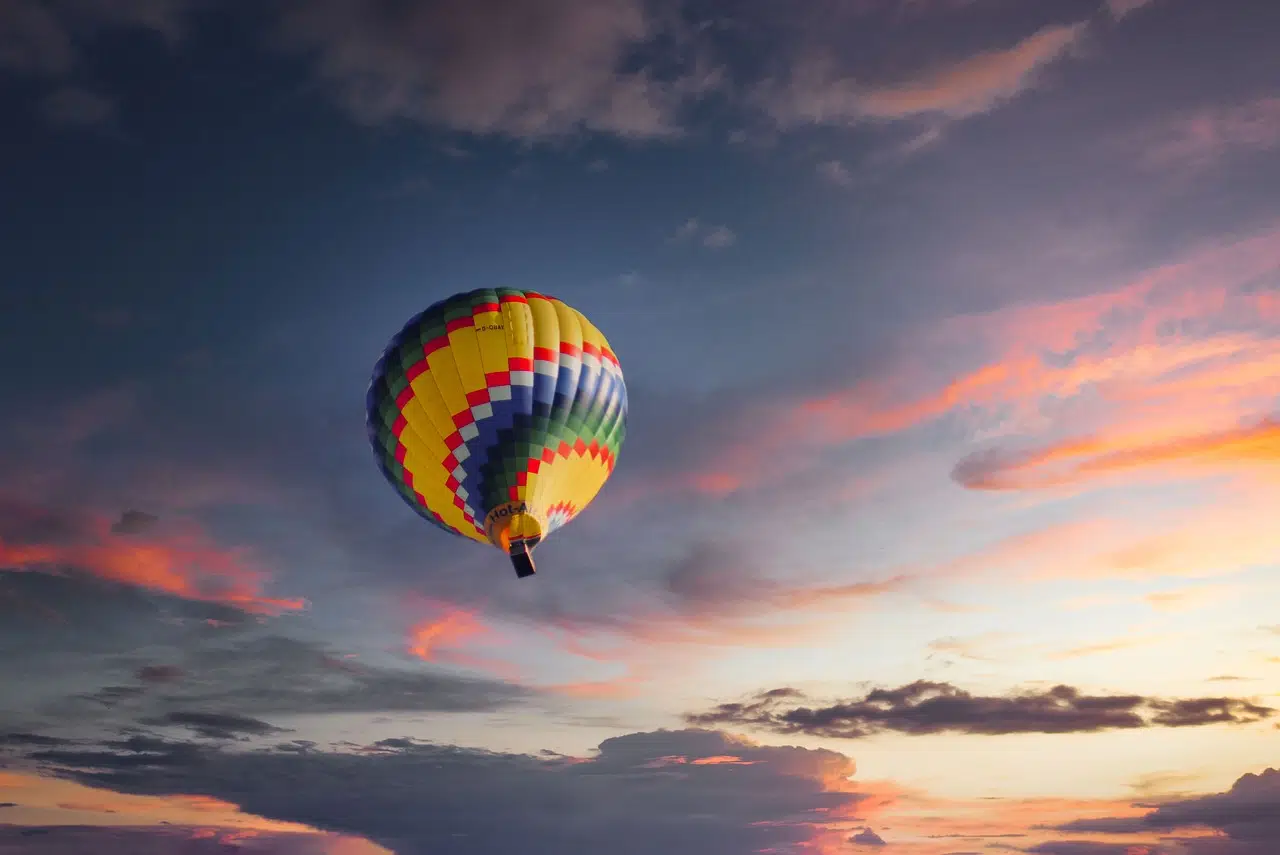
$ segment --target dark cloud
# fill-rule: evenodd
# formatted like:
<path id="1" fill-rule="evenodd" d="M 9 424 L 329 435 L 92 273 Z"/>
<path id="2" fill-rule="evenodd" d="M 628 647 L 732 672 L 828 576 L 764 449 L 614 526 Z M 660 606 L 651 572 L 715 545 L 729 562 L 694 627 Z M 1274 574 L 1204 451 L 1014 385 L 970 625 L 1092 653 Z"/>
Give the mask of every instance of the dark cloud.
<path id="1" fill-rule="evenodd" d="M 1280 769 L 1267 769 L 1259 774 L 1247 774 L 1238 779 L 1228 792 L 1191 799 L 1165 803 L 1146 818 L 1147 826 L 1160 829 L 1173 829 L 1196 825 L 1219 829 L 1234 840 L 1257 842 L 1268 842 L 1280 850 Z"/>
<path id="2" fill-rule="evenodd" d="M 0 746 L 41 747 L 47 747 L 68 744 L 69 740 L 40 734 L 26 733 L 9 733 L 0 735 Z"/>
<path id="3" fill-rule="evenodd" d="M 27 604 L 0 619 L 0 685 L 5 686 L 5 707 L 0 724 L 18 736 L 38 730 L 124 727 L 142 720 L 163 720 L 174 714 L 231 713 L 253 719 L 312 713 L 473 712 L 497 710 L 533 696 L 527 688 L 494 680 L 461 677 L 419 662 L 379 663 L 351 660 L 322 644 L 283 635 L 231 608 L 151 594 L 92 578 L 25 573 L 0 575 L 0 606 L 9 601 Z M 46 604 L 57 612 L 55 621 L 32 606 Z M 160 650 L 166 662 L 154 663 Z"/>
<path id="4" fill-rule="evenodd" d="M 862 846 L 869 846 L 878 847 L 885 846 L 886 842 L 876 833 L 870 828 L 864 828 L 857 834 L 850 837 L 849 842 L 855 845 Z"/>
<path id="5" fill-rule="evenodd" d="M 64 75 L 71 73 L 80 63 L 83 44 L 110 30 L 143 30 L 170 40 L 180 38 L 185 28 L 185 17 L 194 3 L 189 0 L 130 0 L 124 3 L 113 0 L 7 0 L 0 8 L 0 68 L 31 74 Z"/>
<path id="6" fill-rule="evenodd" d="M 1280 769 L 1269 768 L 1257 774 L 1245 774 L 1227 792 L 1163 802 L 1149 813 L 1139 817 L 1114 818 L 1110 817 L 1080 819 L 1057 826 L 1056 830 L 1080 834 L 1099 833 L 1112 835 L 1166 833 L 1208 828 L 1221 833 L 1225 838 L 1200 839 L 1188 837 L 1179 841 L 1186 855 L 1260 855 L 1280 851 Z M 1062 848 L 1042 850 L 1049 855 L 1069 855 L 1073 850 Z M 1071 844 L 1054 843 L 1049 846 L 1067 846 Z M 1121 846 L 1114 851 L 1123 853 L 1125 849 Z M 1104 854 L 1113 850 L 1097 850 Z"/>
<path id="7" fill-rule="evenodd" d="M 109 122 L 115 117 L 117 108 L 114 99 L 101 93 L 80 86 L 66 86 L 53 91 L 42 101 L 41 109 L 44 116 L 51 124 L 72 127 L 101 125 Z"/>
<path id="8" fill-rule="evenodd" d="M 180 679 L 186 674 L 182 669 L 172 665 L 157 664 L 140 667 L 136 673 L 137 679 L 145 683 L 164 683 Z"/>
<path id="9" fill-rule="evenodd" d="M 159 521 L 157 516 L 141 511 L 131 509 L 125 511 L 117 522 L 112 525 L 111 531 L 116 534 L 126 535 L 138 533 L 147 529 Z"/>
<path id="10" fill-rule="evenodd" d="M 142 695 L 145 691 L 145 687 L 139 686 L 106 686 L 93 692 L 80 695 L 81 698 L 100 704 L 105 707 L 114 707 Z"/>
<path id="11" fill-rule="evenodd" d="M 1129 844 L 1121 844 L 1084 841 L 1050 841 L 1032 847 L 1023 851 L 1037 855 L 1132 855 L 1133 849 Z M 1162 855 L 1163 850 L 1158 849 L 1154 851 L 1148 850 L 1149 855 Z"/>
<path id="12" fill-rule="evenodd" d="M 358 0 L 297 0 L 284 3 L 281 24 L 282 44 L 311 56 L 317 73 L 331 88 L 342 105 L 360 120 L 373 123 L 401 117 L 470 133 L 497 133 L 526 139 L 555 136 L 583 129 L 637 138 L 666 136 L 677 132 L 680 107 L 715 83 L 707 69 L 658 67 L 649 56 L 655 39 L 670 26 L 643 0 L 549 0 L 534 4 L 519 0 L 437 0 L 421 3 L 369 3 Z"/>
<path id="13" fill-rule="evenodd" d="M 863 799 L 845 779 L 853 773 L 853 761 L 833 751 L 757 746 L 712 731 L 637 732 L 603 741 L 595 755 L 587 759 L 543 758 L 405 741 L 383 741 L 375 751 L 227 751 L 211 746 L 169 744 L 147 756 L 119 749 L 40 754 L 36 759 L 85 784 L 136 794 L 200 794 L 226 800 L 253 814 L 361 836 L 406 855 L 519 851 L 531 854 L 611 850 L 626 855 L 667 851 L 728 855 L 761 850 L 787 851 L 812 838 L 824 814 L 852 809 Z M 739 763 L 696 761 L 735 756 Z"/>
<path id="14" fill-rule="evenodd" d="M 28 752 L 27 759 L 48 767 L 61 768 L 88 768 L 119 771 L 152 770 L 167 767 L 179 767 L 202 762 L 208 751 L 195 743 L 169 741 L 154 736 L 135 734 L 125 739 L 109 740 L 102 743 L 80 743 L 74 746 Z"/>
<path id="15" fill-rule="evenodd" d="M 767 691 L 744 703 L 725 703 L 708 712 L 687 715 L 688 722 L 701 725 L 745 725 L 785 733 L 804 733 L 834 738 L 860 738 L 887 731 L 920 735 L 947 732 L 979 734 L 1064 733 L 1152 727 L 1200 726 L 1218 723 L 1250 723 L 1272 716 L 1274 710 L 1239 699 L 1221 698 L 1170 700 L 1132 695 L 1086 696 L 1076 688 L 1060 685 L 1048 690 L 1016 693 L 1000 697 L 976 696 L 947 683 L 919 681 L 893 689 L 874 689 L 861 698 L 820 707 L 802 706 L 803 695 L 790 688 Z"/>
<path id="16" fill-rule="evenodd" d="M 228 713 L 221 713 L 178 711 L 168 713 L 160 718 L 145 720 L 141 723 L 156 726 L 173 726 L 186 728 L 204 738 L 219 740 L 239 739 L 246 736 L 260 736 L 284 730 L 263 721 L 246 716 Z"/>
<path id="17" fill-rule="evenodd" d="M 183 661 L 190 678 L 166 694 L 170 703 L 187 702 L 195 705 L 218 704 L 257 714 L 384 712 L 470 712 L 495 710 L 530 696 L 530 692 L 517 685 L 486 679 L 460 677 L 422 667 L 398 668 L 343 660 L 315 643 L 274 634 L 247 638 L 234 646 L 212 647 L 192 651 Z"/>

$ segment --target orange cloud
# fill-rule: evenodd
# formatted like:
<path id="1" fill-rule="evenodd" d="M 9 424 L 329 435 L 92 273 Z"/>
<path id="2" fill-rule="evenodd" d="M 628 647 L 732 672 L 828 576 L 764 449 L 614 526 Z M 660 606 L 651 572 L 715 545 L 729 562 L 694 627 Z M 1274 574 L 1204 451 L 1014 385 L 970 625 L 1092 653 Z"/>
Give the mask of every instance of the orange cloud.
<path id="1" fill-rule="evenodd" d="M 98 517 L 90 519 L 82 536 L 72 543 L 22 543 L 0 539 L 0 570 L 58 573 L 71 568 L 103 579 L 191 600 L 221 603 L 252 613 L 273 615 L 306 607 L 306 600 L 271 598 L 262 593 L 269 574 L 253 565 L 246 550 L 220 547 L 192 525 L 178 528 L 168 533 L 145 532 L 121 537 L 111 532 L 111 521 Z"/>
<path id="2" fill-rule="evenodd" d="M 1256 499 L 1250 496 L 1221 498 L 1209 505 L 1126 519 L 1099 517 L 1079 519 L 1047 526 L 1000 540 L 932 567 L 908 568 L 924 577 L 966 579 L 988 576 L 1033 580 L 1070 579 L 1147 579 L 1159 577 L 1202 578 L 1232 574 L 1249 567 L 1271 564 L 1280 553 L 1280 528 L 1274 524 L 1274 493 Z"/>
<path id="3" fill-rule="evenodd" d="M 1029 452 L 1004 455 L 980 455 L 962 462 L 956 469 L 957 480 L 970 489 L 1001 490 L 1056 486 L 1138 469 L 1176 465 L 1191 468 L 1255 467 L 1259 464 L 1280 464 L 1280 422 L 1267 421 L 1253 427 L 1171 438 L 1136 435 L 1085 438 L 1067 441 Z"/>
<path id="4" fill-rule="evenodd" d="M 424 602 L 438 614 L 414 624 L 409 631 L 406 649 L 409 654 L 425 661 L 447 663 L 483 671 L 508 680 L 517 681 L 521 679 L 517 669 L 508 661 L 500 658 L 480 655 L 457 649 L 476 640 L 496 640 L 499 636 L 492 628 L 484 623 L 477 611 L 462 608 L 444 601 L 428 599 Z"/>
<path id="5" fill-rule="evenodd" d="M 1071 659 L 1080 658 L 1146 646 L 1165 640 L 1166 636 L 1147 636 L 1143 637 L 1128 637 L 1078 646 L 1050 654 L 1049 659 Z"/>
<path id="6" fill-rule="evenodd" d="M 1049 441 L 1046 453 L 1067 458 L 1150 447 L 1149 454 L 1170 456 L 1192 450 L 1178 445 L 1188 437 L 1224 435 L 1273 410 L 1280 391 L 1280 295 L 1257 289 L 1256 284 L 1280 273 L 1280 224 L 1250 237 L 1199 248 L 1178 261 L 1148 270 L 1119 286 L 1070 299 L 945 318 L 904 334 L 898 355 L 884 371 L 812 400 L 786 401 L 774 409 L 753 412 L 751 438 L 725 443 L 696 471 L 649 487 L 659 492 L 693 489 L 716 497 L 767 484 L 774 486 L 785 476 L 816 467 L 827 449 L 872 437 L 893 435 L 948 418 L 963 424 L 971 435 L 1083 434 L 1086 439 Z M 1247 451 L 1247 441 L 1240 436 L 1215 456 L 1206 448 L 1199 452 L 1206 464 L 1220 465 Z M 1133 472 L 1143 463 L 1120 455 L 1104 462 Z"/>
<path id="7" fill-rule="evenodd" d="M 1143 597 L 1143 601 L 1156 611 L 1167 613 L 1181 613 L 1196 610 L 1221 601 L 1241 592 L 1238 587 L 1218 585 L 1151 593 Z"/>
<path id="8" fill-rule="evenodd" d="M 2 773 L 0 777 L 0 790 L 3 800 L 18 804 L 6 816 L 6 821 L 22 824 L 79 824 L 140 826 L 166 824 L 197 827 L 215 827 L 224 831 L 275 833 L 317 833 L 317 830 L 303 824 L 273 820 L 243 812 L 234 804 L 204 795 L 183 795 L 149 796 L 125 794 L 87 786 L 64 779 L 24 773 Z"/>
<path id="9" fill-rule="evenodd" d="M 410 630 L 409 653 L 428 662 L 439 657 L 439 647 L 449 646 L 470 637 L 484 634 L 487 628 L 478 620 L 473 612 L 446 605 L 447 611 L 443 616 L 418 623 Z"/>

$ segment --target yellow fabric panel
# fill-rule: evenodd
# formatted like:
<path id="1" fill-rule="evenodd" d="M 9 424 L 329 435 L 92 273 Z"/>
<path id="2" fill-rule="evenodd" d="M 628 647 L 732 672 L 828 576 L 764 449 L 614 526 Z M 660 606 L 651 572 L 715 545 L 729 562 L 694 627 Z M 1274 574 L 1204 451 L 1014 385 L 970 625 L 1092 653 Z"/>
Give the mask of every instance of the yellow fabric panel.
<path id="1" fill-rule="evenodd" d="M 476 392 L 486 388 L 486 383 L 480 348 L 474 326 L 465 326 L 448 333 L 450 345 L 446 350 L 451 353 L 457 374 L 460 379 L 464 394 Z"/>
<path id="2" fill-rule="evenodd" d="M 469 409 L 469 407 L 457 366 L 453 357 L 451 347 L 445 347 L 435 351 L 428 356 L 429 375 L 439 391 L 440 397 L 450 417 L 457 415 Z"/>
<path id="3" fill-rule="evenodd" d="M 533 321 L 533 346 L 537 348 L 543 348 L 559 352 L 560 333 L 557 310 L 552 300 L 548 298 L 530 297 L 528 303 Z"/>
<path id="4" fill-rule="evenodd" d="M 409 405 L 402 409 L 402 413 L 412 427 L 424 420 L 443 442 L 443 438 L 450 436 L 456 429 L 448 406 L 443 399 L 439 388 L 433 376 L 434 371 L 428 370 L 412 380 L 410 384 L 414 392 L 414 398 Z M 419 428 L 419 433 L 423 432 L 424 428 Z M 445 457 L 442 451 L 440 459 Z"/>
<path id="5" fill-rule="evenodd" d="M 527 303 L 513 302 L 504 302 L 501 306 L 504 326 L 505 342 L 509 357 L 533 360 L 533 315 Z M 500 370 L 507 370 L 504 365 Z"/>
<path id="6" fill-rule="evenodd" d="M 553 464 L 543 464 L 543 470 L 549 482 L 555 487 L 531 503 L 531 510 L 540 517 L 546 519 L 552 505 L 563 503 L 571 505 L 576 513 L 581 511 L 595 498 L 610 474 L 608 468 L 599 457 L 593 459 L 589 453 L 579 456 L 574 452 L 567 459 L 559 456 Z"/>
<path id="7" fill-rule="evenodd" d="M 429 508 L 438 512 L 445 522 L 458 530 L 464 535 L 479 542 L 486 542 L 486 538 L 475 530 L 474 524 L 466 520 L 461 509 L 454 504 L 455 493 L 447 487 L 448 476 L 440 461 L 444 457 L 432 459 L 431 452 L 424 452 L 417 436 L 405 431 L 400 438 L 406 449 L 403 466 L 413 477 L 414 489 L 425 497 Z"/>
<path id="8" fill-rule="evenodd" d="M 496 312 L 479 312 L 474 315 L 475 323 L 475 333 L 480 352 L 482 368 L 485 374 L 504 372 L 508 371 L 508 329 L 501 306 Z"/>

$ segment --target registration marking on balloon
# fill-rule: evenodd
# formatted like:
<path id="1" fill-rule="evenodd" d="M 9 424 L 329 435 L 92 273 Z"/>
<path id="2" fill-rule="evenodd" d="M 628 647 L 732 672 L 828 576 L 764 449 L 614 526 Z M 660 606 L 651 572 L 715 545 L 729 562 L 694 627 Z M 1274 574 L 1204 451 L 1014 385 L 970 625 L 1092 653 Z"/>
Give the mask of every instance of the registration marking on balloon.
<path id="1" fill-rule="evenodd" d="M 501 546 L 494 510 L 519 502 L 525 509 L 500 526 L 526 528 L 533 542 L 569 522 L 594 498 L 613 470 L 625 433 L 627 402 L 622 370 L 605 337 L 580 313 L 558 300 L 533 292 L 497 288 L 463 293 L 435 304 L 411 320 L 391 342 L 375 368 L 367 399 L 370 438 L 385 477 L 420 515 L 451 533 Z"/>

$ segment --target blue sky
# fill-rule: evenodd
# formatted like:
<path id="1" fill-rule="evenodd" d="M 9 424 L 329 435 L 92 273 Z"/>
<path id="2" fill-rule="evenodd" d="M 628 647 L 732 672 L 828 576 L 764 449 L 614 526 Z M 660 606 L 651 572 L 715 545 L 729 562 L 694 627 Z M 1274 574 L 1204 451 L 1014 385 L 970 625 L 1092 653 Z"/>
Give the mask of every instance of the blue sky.
<path id="1" fill-rule="evenodd" d="M 1280 382 L 1280 99 L 1274 3 L 1179 0 L 816 0 L 802 4 L 700 0 L 473 0 L 469 2 L 16 0 L 0 7 L 0 359 L 0 612 L 0 803 L 0 850 L 207 851 L 217 845 L 277 853 L 564 851 L 625 844 L 642 851 L 829 853 L 874 848 L 919 855 L 1002 845 L 1043 855 L 1259 855 L 1280 841 L 1273 819 L 1228 822 L 1214 807 L 1277 803 L 1276 505 Z M 629 429 L 616 471 L 589 511 L 539 547 L 539 577 L 517 585 L 501 556 L 425 526 L 382 481 L 364 435 L 364 391 L 377 354 L 408 317 L 451 292 L 501 285 L 546 292 L 582 310 L 611 340 L 628 382 Z M 538 818 L 519 793 L 469 814 L 451 801 L 498 775 L 570 809 L 592 798 L 595 818 L 577 825 Z M 245 782 L 266 773 L 301 784 L 284 800 Z M 338 810 L 327 775 L 368 782 Z M 397 798 L 405 774 L 424 809 L 412 822 Z"/>

